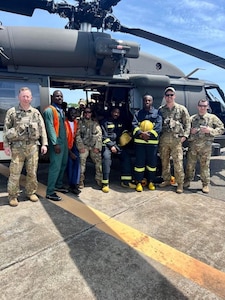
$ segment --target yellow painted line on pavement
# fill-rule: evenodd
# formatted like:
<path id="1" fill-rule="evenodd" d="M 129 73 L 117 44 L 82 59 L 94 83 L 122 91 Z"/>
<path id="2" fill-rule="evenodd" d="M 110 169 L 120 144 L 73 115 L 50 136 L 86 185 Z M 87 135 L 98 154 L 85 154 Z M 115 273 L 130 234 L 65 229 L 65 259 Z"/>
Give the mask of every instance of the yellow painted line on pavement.
<path id="1" fill-rule="evenodd" d="M 74 199 L 71 201 L 70 197 L 66 195 L 62 195 L 63 201 L 56 202 L 52 201 L 51 202 L 85 221 L 90 224 L 94 225 L 102 231 L 125 243 L 134 249 L 153 259 L 188 279 L 189 279 L 208 290 L 225 299 L 225 273 L 183 253 L 131 227 L 118 221 L 103 213 Z M 38 194 L 45 198 L 46 186 L 40 183 L 39 182 Z M 8 176 L 8 168 L 0 164 L 0 171 L 4 176 Z M 21 176 L 21 182 L 24 183 L 25 176 Z"/>

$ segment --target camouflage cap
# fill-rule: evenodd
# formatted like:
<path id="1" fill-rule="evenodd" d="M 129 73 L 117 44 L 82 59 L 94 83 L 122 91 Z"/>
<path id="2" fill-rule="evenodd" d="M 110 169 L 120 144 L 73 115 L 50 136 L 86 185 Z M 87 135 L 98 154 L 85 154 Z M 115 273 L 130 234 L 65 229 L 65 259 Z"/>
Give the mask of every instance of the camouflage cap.
<path id="1" fill-rule="evenodd" d="M 85 106 L 87 104 L 85 100 L 84 99 L 80 99 L 78 103 L 80 105 L 84 105 Z"/>
<path id="2" fill-rule="evenodd" d="M 166 88 L 164 93 L 168 92 L 166 91 L 171 91 L 175 93 L 176 93 L 176 90 L 172 87 L 170 86 Z"/>

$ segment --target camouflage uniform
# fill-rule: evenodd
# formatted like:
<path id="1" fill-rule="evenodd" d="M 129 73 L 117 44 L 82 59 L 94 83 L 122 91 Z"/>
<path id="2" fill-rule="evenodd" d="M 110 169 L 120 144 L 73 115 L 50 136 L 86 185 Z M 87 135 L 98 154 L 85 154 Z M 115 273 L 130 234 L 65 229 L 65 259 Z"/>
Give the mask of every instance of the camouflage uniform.
<path id="1" fill-rule="evenodd" d="M 224 133 L 224 125 L 218 117 L 213 114 L 206 113 L 205 115 L 201 116 L 198 114 L 191 116 L 191 128 L 197 128 L 198 130 L 196 134 L 190 134 L 189 140 L 188 151 L 187 162 L 185 176 L 185 181 L 191 181 L 194 177 L 196 163 L 199 158 L 200 166 L 200 175 L 203 186 L 209 184 L 210 180 L 210 167 L 209 169 L 212 147 L 212 143 L 215 136 L 219 135 Z M 208 126 L 210 129 L 210 133 L 204 133 L 200 132 L 200 126 Z"/>
<path id="2" fill-rule="evenodd" d="M 101 128 L 98 122 L 91 119 L 87 119 L 83 118 L 79 120 L 77 133 L 76 136 L 76 145 L 80 153 L 81 174 L 81 178 L 83 181 L 86 168 L 86 161 L 89 155 L 90 155 L 91 158 L 95 165 L 95 178 L 98 183 L 101 183 L 102 177 L 102 160 L 101 156 L 102 144 L 102 133 Z M 98 149 L 100 151 L 97 153 L 93 152 L 94 148 Z M 85 152 L 83 153 L 80 152 L 81 149 L 85 149 Z"/>
<path id="3" fill-rule="evenodd" d="M 44 121 L 39 111 L 35 108 L 31 107 L 26 111 L 20 106 L 11 108 L 7 111 L 4 124 L 3 135 L 4 148 L 11 147 L 11 153 L 10 174 L 8 182 L 8 189 L 9 199 L 11 199 L 18 196 L 20 191 L 19 182 L 21 172 L 25 161 L 26 161 L 26 172 L 27 172 L 25 189 L 27 196 L 35 194 L 38 186 L 37 177 L 37 172 L 39 153 L 39 147 L 40 143 L 39 140 L 41 137 L 42 145 L 48 145 Z"/>
<path id="4" fill-rule="evenodd" d="M 170 110 L 165 104 L 159 108 L 159 112 L 163 119 L 162 130 L 159 143 L 159 151 L 162 164 L 162 176 L 164 181 L 170 181 L 171 175 L 170 156 L 172 156 L 174 168 L 174 173 L 176 180 L 177 184 L 183 184 L 184 179 L 183 160 L 183 152 L 181 140 L 181 137 L 185 137 L 188 138 L 190 131 L 190 117 L 187 109 L 182 105 L 175 103 L 174 107 Z"/>

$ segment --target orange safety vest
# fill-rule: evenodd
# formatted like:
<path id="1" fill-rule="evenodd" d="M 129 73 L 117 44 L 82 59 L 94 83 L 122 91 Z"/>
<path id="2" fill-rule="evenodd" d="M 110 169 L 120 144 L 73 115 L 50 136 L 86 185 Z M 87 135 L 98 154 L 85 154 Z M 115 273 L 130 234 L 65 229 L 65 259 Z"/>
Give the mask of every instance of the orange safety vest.
<path id="1" fill-rule="evenodd" d="M 50 105 L 47 107 L 46 106 L 46 110 L 47 108 L 51 108 L 53 113 L 53 124 L 56 134 L 57 138 L 59 135 L 59 119 L 57 110 L 54 106 Z"/>
<path id="2" fill-rule="evenodd" d="M 72 149 L 76 134 L 78 127 L 78 121 L 76 120 L 74 120 L 74 132 L 73 134 L 70 126 L 69 121 L 68 119 L 65 120 L 66 136 L 67 134 L 68 148 L 71 149 Z"/>

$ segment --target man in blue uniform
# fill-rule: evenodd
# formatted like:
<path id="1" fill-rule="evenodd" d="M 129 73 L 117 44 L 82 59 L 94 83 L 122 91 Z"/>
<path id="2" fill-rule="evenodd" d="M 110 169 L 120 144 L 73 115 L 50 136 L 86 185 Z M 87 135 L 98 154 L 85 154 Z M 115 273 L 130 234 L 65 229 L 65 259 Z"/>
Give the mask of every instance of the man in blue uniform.
<path id="1" fill-rule="evenodd" d="M 162 117 L 158 114 L 158 110 L 153 107 L 153 97 L 150 95 L 145 95 L 143 98 L 143 109 L 142 109 L 135 113 L 132 124 L 133 126 L 133 130 L 135 149 L 135 153 L 136 157 L 135 162 L 134 175 L 137 182 L 136 191 L 140 192 L 144 191 L 141 183 L 144 177 L 145 172 L 148 183 L 148 188 L 151 190 L 155 190 L 154 182 L 157 166 L 157 154 L 159 139 L 159 134 L 162 128 Z M 151 127 L 153 128 L 145 129 L 142 126 L 142 125 L 145 120 L 152 122 Z"/>
<path id="2" fill-rule="evenodd" d="M 111 114 L 109 118 L 102 121 L 101 124 L 103 145 L 102 154 L 102 171 L 103 175 L 102 184 L 103 184 L 102 189 L 103 192 L 109 192 L 109 180 L 110 170 L 112 162 L 112 156 L 117 155 L 121 162 L 121 184 L 123 187 L 134 188 L 137 186 L 132 183 L 132 164 L 131 159 L 129 154 L 124 147 L 121 147 L 119 140 L 123 132 L 127 131 L 127 126 L 120 118 L 120 112 L 119 108 L 114 108 L 111 110 Z"/>

